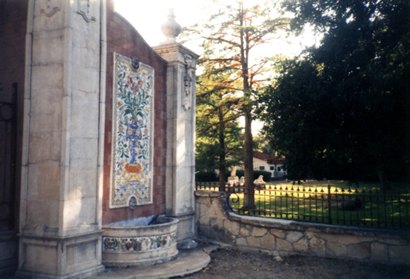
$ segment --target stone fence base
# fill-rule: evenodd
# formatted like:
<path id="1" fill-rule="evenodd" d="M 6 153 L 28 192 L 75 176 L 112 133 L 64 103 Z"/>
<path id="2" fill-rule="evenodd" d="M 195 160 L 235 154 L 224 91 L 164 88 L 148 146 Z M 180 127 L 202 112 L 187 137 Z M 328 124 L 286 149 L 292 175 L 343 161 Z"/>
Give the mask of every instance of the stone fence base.
<path id="1" fill-rule="evenodd" d="M 410 265 L 410 231 L 400 231 L 365 229 L 352 227 L 318 224 L 258 217 L 242 216 L 231 212 L 228 206 L 225 193 L 204 191 L 195 191 L 198 235 L 202 238 L 243 248 L 256 249 L 281 256 L 294 255 L 306 255 L 348 259 L 391 264 L 401 264 Z"/>

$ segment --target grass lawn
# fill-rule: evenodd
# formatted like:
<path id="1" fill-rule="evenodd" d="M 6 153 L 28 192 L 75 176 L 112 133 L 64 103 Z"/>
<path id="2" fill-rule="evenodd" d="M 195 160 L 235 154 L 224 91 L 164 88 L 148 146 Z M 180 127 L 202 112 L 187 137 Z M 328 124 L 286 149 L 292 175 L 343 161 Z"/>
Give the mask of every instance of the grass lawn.
<path id="1" fill-rule="evenodd" d="M 264 189 L 255 191 L 256 210 L 242 210 L 244 201 L 244 193 L 233 193 L 230 198 L 230 204 L 234 211 L 240 214 L 313 222 L 332 224 L 384 228 L 410 228 L 410 190 L 403 187 L 394 187 L 390 190 L 382 191 L 377 185 L 360 183 L 357 187 L 352 187 L 343 181 L 332 181 L 328 182 L 314 181 L 308 181 L 300 185 L 292 185 L 292 183 L 268 183 Z"/>

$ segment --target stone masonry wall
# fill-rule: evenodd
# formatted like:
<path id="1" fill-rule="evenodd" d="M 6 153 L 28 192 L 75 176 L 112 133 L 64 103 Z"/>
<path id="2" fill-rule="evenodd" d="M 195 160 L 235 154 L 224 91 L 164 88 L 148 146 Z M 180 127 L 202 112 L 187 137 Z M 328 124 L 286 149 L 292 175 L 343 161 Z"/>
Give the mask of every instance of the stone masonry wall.
<path id="1" fill-rule="evenodd" d="M 222 193 L 203 191 L 195 191 L 198 233 L 199 237 L 216 242 L 220 242 L 243 248 L 250 248 L 272 253 L 279 256 L 294 255 L 294 254 L 347 259 L 394 264 L 403 264 L 410 265 L 410 235 L 408 231 L 392 231 L 363 229 L 329 225 L 316 224 L 266 218 L 243 216 L 232 213 L 229 208 L 226 201 L 226 195 Z"/>

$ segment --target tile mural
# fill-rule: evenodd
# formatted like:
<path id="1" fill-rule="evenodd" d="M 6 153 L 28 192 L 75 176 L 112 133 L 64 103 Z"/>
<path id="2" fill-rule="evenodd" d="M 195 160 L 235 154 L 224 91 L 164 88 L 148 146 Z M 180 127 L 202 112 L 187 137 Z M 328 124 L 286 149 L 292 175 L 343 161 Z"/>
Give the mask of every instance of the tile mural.
<path id="1" fill-rule="evenodd" d="M 154 110 L 153 106 L 154 82 L 154 69 L 136 60 L 114 53 L 113 110 L 113 128 L 112 179 L 110 203 L 110 208 L 129 207 L 152 203 L 152 180 L 153 174 L 152 158 L 153 122 Z"/>

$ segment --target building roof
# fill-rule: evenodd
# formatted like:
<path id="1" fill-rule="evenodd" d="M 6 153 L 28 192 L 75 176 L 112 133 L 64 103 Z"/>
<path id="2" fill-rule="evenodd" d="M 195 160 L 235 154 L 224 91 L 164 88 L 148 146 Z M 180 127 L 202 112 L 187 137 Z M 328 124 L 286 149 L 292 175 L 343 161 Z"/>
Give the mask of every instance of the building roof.
<path id="1" fill-rule="evenodd" d="M 267 163 L 272 164 L 283 164 L 285 161 L 285 159 L 281 157 L 276 156 L 265 153 L 258 152 L 254 151 L 256 152 L 253 152 L 253 157 L 262 160 L 267 161 Z"/>

